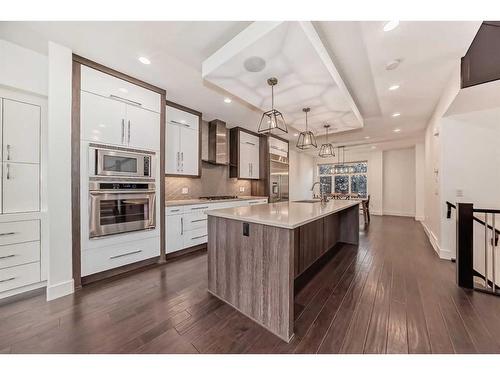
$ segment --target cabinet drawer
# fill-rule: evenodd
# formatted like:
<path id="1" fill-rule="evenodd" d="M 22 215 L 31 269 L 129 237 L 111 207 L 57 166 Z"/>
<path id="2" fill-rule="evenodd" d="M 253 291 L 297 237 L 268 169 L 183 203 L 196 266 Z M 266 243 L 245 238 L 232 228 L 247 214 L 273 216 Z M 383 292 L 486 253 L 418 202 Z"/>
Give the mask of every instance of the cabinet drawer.
<path id="1" fill-rule="evenodd" d="M 252 200 L 248 201 L 248 205 L 254 205 L 265 204 L 267 203 L 267 199 L 261 199 L 257 200 Z"/>
<path id="2" fill-rule="evenodd" d="M 213 205 L 214 204 L 200 204 L 198 205 L 194 205 L 186 206 L 184 212 L 187 213 L 195 213 L 204 212 L 208 210 L 210 210 Z"/>
<path id="3" fill-rule="evenodd" d="M 158 237 L 157 237 L 113 245 L 105 247 L 86 250 L 82 251 L 82 277 L 99 272 L 119 267 L 128 264 L 151 258 L 160 255 L 160 241 Z"/>
<path id="4" fill-rule="evenodd" d="M 81 90 L 93 93 L 120 101 L 159 113 L 160 113 L 160 94 L 102 72 L 82 65 L 81 70 Z"/>
<path id="5" fill-rule="evenodd" d="M 34 262 L 38 262 L 40 259 L 40 241 L 30 242 L 17 244 L 13 244 L 0 246 L 0 269 Z"/>
<path id="6" fill-rule="evenodd" d="M 197 245 L 202 244 L 207 242 L 207 228 L 205 227 L 206 228 L 202 228 L 189 231 L 185 233 L 184 234 L 183 238 L 184 237 L 183 241 L 184 246 L 182 247 L 186 248 Z"/>
<path id="7" fill-rule="evenodd" d="M 258 151 L 259 141 L 259 137 L 248 133 L 243 131 L 240 131 L 240 143 L 248 144 L 255 147 L 256 146 Z"/>
<path id="8" fill-rule="evenodd" d="M 0 223 L 0 246 L 5 245 L 18 243 L 25 242 L 38 241 L 40 238 L 40 229 L 39 220 L 31 220 L 27 221 L 23 221 L 11 222 Z"/>
<path id="9" fill-rule="evenodd" d="M 166 117 L 167 123 L 171 125 L 175 125 L 195 130 L 199 130 L 199 117 L 191 113 L 183 111 L 173 107 L 167 106 Z"/>
<path id="10" fill-rule="evenodd" d="M 166 215 L 176 215 L 181 213 L 184 212 L 184 207 L 178 206 L 174 206 L 170 207 L 166 207 Z"/>
<path id="11" fill-rule="evenodd" d="M 188 214 L 184 215 L 184 223 L 183 221 L 184 229 L 185 231 L 189 231 L 197 229 L 202 229 L 203 227 L 206 231 L 207 225 L 207 215 L 202 212 L 198 212 L 200 213 L 196 213 Z"/>
<path id="12" fill-rule="evenodd" d="M 40 263 L 38 262 L 23 265 L 2 269 L 0 269 L 0 292 L 3 292 L 12 289 L 35 283 L 40 282 Z"/>

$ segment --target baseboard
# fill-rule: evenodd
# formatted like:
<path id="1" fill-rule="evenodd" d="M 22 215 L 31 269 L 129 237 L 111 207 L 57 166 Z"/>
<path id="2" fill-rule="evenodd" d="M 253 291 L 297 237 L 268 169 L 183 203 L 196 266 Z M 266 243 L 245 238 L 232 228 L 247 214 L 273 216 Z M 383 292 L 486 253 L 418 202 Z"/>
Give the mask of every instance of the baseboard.
<path id="1" fill-rule="evenodd" d="M 380 211 L 372 211 L 371 209 L 370 214 L 371 215 L 381 216 L 384 214 Z"/>
<path id="2" fill-rule="evenodd" d="M 415 220 L 418 221 L 423 222 L 425 219 L 425 217 L 423 216 L 415 216 Z"/>
<path id="3" fill-rule="evenodd" d="M 47 286 L 47 301 L 50 301 L 70 294 L 74 293 L 74 280 L 72 279 L 67 281 L 66 281 L 56 284 Z"/>
<path id="4" fill-rule="evenodd" d="M 26 293 L 35 290 L 43 288 L 47 285 L 45 281 L 42 282 L 40 282 L 28 285 L 13 289 L 0 293 L 0 299 L 2 299 Z"/>
<path id="5" fill-rule="evenodd" d="M 454 258 L 455 258 L 454 253 L 450 250 L 444 249 L 440 249 L 440 251 L 439 255 L 441 259 L 450 260 Z"/>
<path id="6" fill-rule="evenodd" d="M 436 253 L 441 259 L 450 260 L 454 258 L 454 254 L 451 250 L 445 249 L 443 249 L 440 247 L 437 239 L 433 232 L 430 230 L 423 220 L 421 221 L 420 221 L 427 236 L 433 248 Z"/>
<path id="7" fill-rule="evenodd" d="M 383 211 L 383 215 L 392 216 L 410 217 L 414 217 L 416 216 L 412 213 L 409 213 L 393 211 Z"/>

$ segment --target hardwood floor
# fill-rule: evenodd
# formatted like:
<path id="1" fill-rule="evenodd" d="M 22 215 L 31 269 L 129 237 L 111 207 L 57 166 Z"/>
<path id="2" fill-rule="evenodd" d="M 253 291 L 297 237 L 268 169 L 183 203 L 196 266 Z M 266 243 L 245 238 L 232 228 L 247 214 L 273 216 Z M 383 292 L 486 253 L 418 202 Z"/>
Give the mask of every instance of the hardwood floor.
<path id="1" fill-rule="evenodd" d="M 14 301 L 0 302 L 0 353 L 500 353 L 500 298 L 458 288 L 455 284 L 454 264 L 437 258 L 419 223 L 411 218 L 373 217 L 369 228 L 360 235 L 360 247 L 345 245 L 295 297 L 295 336 L 289 344 L 284 342 L 235 310 L 207 293 L 206 254 L 199 254 L 110 281 L 100 282 L 85 287 L 73 295 L 47 303 L 41 294 Z"/>

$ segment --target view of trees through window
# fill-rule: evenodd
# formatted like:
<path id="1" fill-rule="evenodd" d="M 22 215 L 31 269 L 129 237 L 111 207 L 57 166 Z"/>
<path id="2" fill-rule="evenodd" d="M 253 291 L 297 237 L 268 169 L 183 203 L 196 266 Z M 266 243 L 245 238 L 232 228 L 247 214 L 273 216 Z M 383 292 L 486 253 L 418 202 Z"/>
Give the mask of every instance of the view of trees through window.
<path id="1" fill-rule="evenodd" d="M 359 162 L 353 162 L 338 164 L 318 164 L 318 172 L 323 192 L 328 193 L 357 194 L 361 197 L 367 197 L 367 161 L 361 161 Z"/>

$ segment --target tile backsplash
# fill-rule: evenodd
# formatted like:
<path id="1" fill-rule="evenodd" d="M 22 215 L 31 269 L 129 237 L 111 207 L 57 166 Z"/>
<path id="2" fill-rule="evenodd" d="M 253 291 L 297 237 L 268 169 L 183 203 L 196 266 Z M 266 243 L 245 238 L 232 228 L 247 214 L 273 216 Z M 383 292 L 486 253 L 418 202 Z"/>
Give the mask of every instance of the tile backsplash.
<path id="1" fill-rule="evenodd" d="M 165 177 L 165 190 L 166 200 L 188 199 L 199 198 L 200 196 L 223 195 L 251 195 L 251 185 L 250 181 L 243 180 L 239 180 L 235 178 L 229 178 L 229 167 L 214 165 L 202 161 L 202 173 L 201 178 Z M 183 194 L 183 188 L 188 188 L 188 194 Z M 240 191 L 240 187 L 244 188 L 243 192 Z"/>

